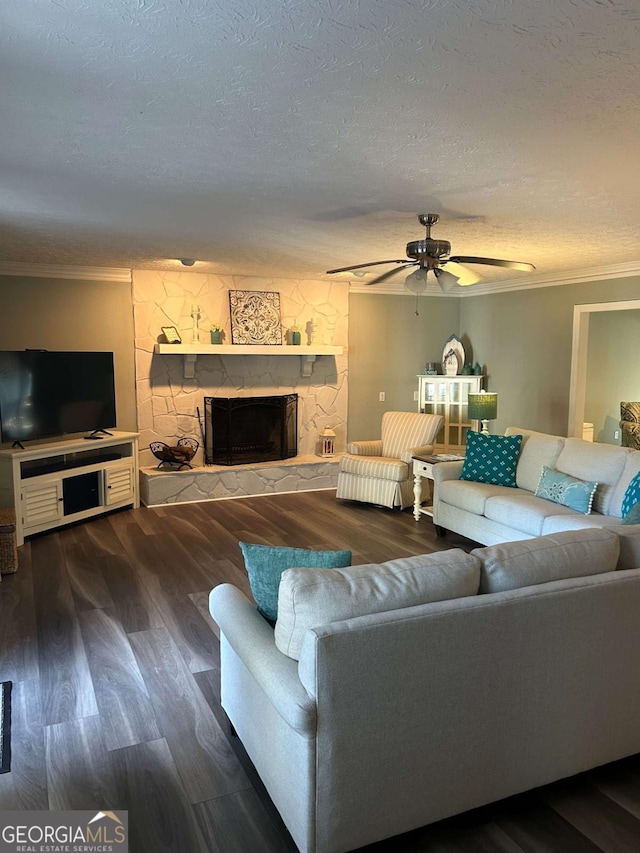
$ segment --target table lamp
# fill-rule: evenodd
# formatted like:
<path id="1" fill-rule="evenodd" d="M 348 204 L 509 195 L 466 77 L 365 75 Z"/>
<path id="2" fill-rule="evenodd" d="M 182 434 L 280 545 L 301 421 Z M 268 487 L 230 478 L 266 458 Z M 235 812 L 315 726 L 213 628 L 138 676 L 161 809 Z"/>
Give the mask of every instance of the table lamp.
<path id="1" fill-rule="evenodd" d="M 488 421 L 497 418 L 497 393 L 489 393 L 485 391 L 481 391 L 480 393 L 468 393 L 468 419 L 481 421 L 481 434 L 489 435 Z"/>

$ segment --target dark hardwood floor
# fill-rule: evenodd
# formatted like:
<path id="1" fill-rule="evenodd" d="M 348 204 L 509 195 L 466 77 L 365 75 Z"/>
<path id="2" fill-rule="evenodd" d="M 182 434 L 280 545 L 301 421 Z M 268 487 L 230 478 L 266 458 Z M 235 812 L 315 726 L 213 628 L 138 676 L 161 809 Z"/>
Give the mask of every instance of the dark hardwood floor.
<path id="1" fill-rule="evenodd" d="M 216 628 L 208 614 L 207 597 L 212 586 L 229 581 L 250 592 L 237 540 L 315 548 L 352 549 L 354 563 L 375 562 L 457 546 L 469 550 L 475 545 L 457 536 L 438 540 L 428 517 L 415 524 L 410 511 L 398 512 L 338 501 L 330 491 L 121 511 L 31 539 L 20 550 L 20 570 L 0 583 L 0 680 L 13 680 L 13 771 L 0 776 L 0 809 L 128 809 L 132 853 L 277 853 L 296 850 L 237 739 L 230 736 L 219 702 L 219 650 Z M 505 853 L 638 853 L 640 849 L 640 760 L 637 756 L 366 848 L 370 853 L 397 850 L 439 853 L 494 851 Z"/>

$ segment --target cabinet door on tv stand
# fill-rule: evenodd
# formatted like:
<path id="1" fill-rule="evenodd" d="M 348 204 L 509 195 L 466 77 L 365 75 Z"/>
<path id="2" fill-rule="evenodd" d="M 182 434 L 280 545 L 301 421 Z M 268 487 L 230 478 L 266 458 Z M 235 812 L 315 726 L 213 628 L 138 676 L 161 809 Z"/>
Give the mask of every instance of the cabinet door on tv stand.
<path id="1" fill-rule="evenodd" d="M 21 495 L 21 508 L 22 526 L 25 532 L 30 528 L 38 527 L 43 524 L 54 523 L 60 520 L 63 516 L 63 497 L 61 480 L 50 480 L 42 482 L 35 482 L 27 485 L 23 484 Z"/>
<path id="2" fill-rule="evenodd" d="M 134 468 L 132 464 L 128 464 L 108 468 L 104 471 L 105 483 L 105 506 L 111 506 L 125 501 L 133 502 L 135 495 Z"/>

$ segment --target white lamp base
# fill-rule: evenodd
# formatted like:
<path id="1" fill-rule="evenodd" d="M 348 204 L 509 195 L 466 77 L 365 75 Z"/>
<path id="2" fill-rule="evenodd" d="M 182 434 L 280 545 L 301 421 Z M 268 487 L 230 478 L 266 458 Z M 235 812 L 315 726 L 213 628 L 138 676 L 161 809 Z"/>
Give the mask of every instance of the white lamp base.
<path id="1" fill-rule="evenodd" d="M 481 421 L 481 431 L 480 429 L 481 434 L 485 435 L 489 435 L 489 431 L 488 426 L 489 421 L 485 419 L 484 419 L 482 420 Z"/>

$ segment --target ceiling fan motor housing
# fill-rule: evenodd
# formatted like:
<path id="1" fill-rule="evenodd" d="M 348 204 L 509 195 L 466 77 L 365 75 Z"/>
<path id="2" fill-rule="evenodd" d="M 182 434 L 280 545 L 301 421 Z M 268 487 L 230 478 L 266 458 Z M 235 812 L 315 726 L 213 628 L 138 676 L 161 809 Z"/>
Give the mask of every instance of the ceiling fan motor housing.
<path id="1" fill-rule="evenodd" d="M 428 238 L 423 240 L 411 241 L 406 246 L 406 253 L 408 257 L 420 261 L 427 259 L 433 259 L 437 260 L 449 255 L 451 251 L 451 244 L 447 241 Z"/>

